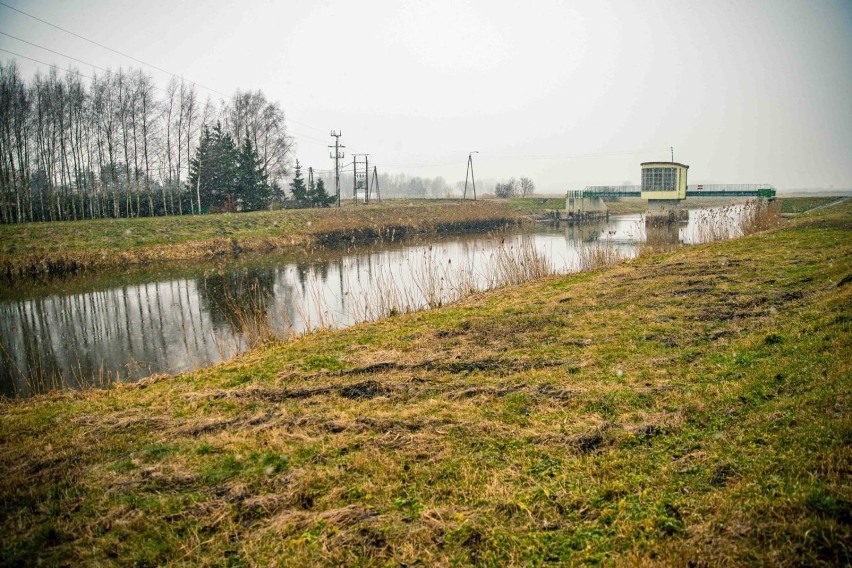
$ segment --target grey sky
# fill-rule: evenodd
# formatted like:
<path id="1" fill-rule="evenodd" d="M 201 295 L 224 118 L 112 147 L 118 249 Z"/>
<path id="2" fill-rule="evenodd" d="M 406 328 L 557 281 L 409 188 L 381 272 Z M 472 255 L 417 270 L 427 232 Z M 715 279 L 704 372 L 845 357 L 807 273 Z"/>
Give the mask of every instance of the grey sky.
<path id="1" fill-rule="evenodd" d="M 229 96 L 236 89 L 260 89 L 282 104 L 298 144 L 297 156 L 303 164 L 328 169 L 328 130 L 342 130 L 347 151 L 369 152 L 381 171 L 444 177 L 451 183 L 464 178 L 467 153 L 474 149 L 477 178 L 533 177 L 541 192 L 560 192 L 590 184 L 638 183 L 640 161 L 669 158 L 668 146 L 675 146 L 675 159 L 690 165 L 690 183 L 769 182 L 780 188 L 821 187 L 852 188 L 852 1 L 678 1 L 664 2 L 596 1 L 577 2 L 421 1 L 412 0 L 275 2 L 126 0 L 98 1 L 2 0 L 8 4 Z M 0 6 L 0 31 L 104 67 L 143 67 L 163 86 L 169 77 Z M 69 60 L 1 35 L 0 47 L 66 68 Z M 40 66 L 19 59 L 19 65 L 28 77 Z M 86 74 L 93 68 L 70 62 Z M 200 95 L 221 96 L 201 88 Z"/>

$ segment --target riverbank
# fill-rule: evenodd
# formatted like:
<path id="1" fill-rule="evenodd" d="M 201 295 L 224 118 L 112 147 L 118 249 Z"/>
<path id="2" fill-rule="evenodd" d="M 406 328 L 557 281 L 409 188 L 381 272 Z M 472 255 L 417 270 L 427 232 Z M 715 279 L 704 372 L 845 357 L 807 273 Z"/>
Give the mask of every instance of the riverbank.
<path id="1" fill-rule="evenodd" d="M 198 216 L 177 216 L 134 219 L 108 219 L 16 225 L 0 225 L 0 273 L 9 284 L 30 277 L 70 274 L 85 271 L 148 266 L 166 261 L 182 261 L 219 258 L 247 253 L 287 253 L 319 247 L 366 243 L 443 233 L 483 232 L 564 209 L 564 199 L 531 197 L 502 200 L 395 200 L 359 207 L 349 205 L 343 208 L 290 210 Z M 781 213 L 796 213 L 830 202 L 832 197 L 780 198 Z M 647 203 L 637 197 L 607 203 L 612 214 L 644 213 Z M 729 204 L 731 199 L 687 199 L 682 206 L 698 208 Z"/>
<path id="2" fill-rule="evenodd" d="M 522 220 L 522 214 L 495 201 L 413 201 L 394 201 L 362 207 L 292 210 L 199 216 L 180 216 L 133 219 L 110 219 L 17 225 L 0 225 L 0 273 L 11 281 L 28 276 L 70 273 L 87 270 L 146 265 L 156 262 L 210 258 L 253 252 L 282 252 L 319 247 L 397 239 L 418 235 L 487 231 Z"/>
<path id="3" fill-rule="evenodd" d="M 225 564 L 508 564 L 615 561 L 624 564 L 840 565 L 850 562 L 852 492 L 849 487 L 851 414 L 852 205 L 846 204 L 788 222 L 780 229 L 733 241 L 683 248 L 593 272 L 555 278 L 477 295 L 451 306 L 270 345 L 209 369 L 105 390 L 57 393 L 0 405 L 0 526 L 4 532 L 0 564 Z"/>

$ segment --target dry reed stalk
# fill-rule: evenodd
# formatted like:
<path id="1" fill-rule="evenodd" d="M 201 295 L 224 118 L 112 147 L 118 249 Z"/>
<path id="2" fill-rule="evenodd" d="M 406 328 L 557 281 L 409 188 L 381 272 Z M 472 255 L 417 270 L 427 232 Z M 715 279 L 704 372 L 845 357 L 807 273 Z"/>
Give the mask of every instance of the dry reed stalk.
<path id="1" fill-rule="evenodd" d="M 722 207 L 698 211 L 694 220 L 695 229 L 693 233 L 696 243 L 714 242 L 743 236 L 775 227 L 780 221 L 780 207 L 777 201 L 771 200 L 758 199 L 749 201 L 743 204 L 728 205 Z"/>
<path id="2" fill-rule="evenodd" d="M 780 203 L 776 200 L 770 200 L 758 199 L 760 200 L 750 201 L 745 205 L 743 213 L 740 219 L 740 223 L 739 232 L 743 235 L 747 235 L 766 230 L 776 227 L 780 222 Z"/>
<path id="3" fill-rule="evenodd" d="M 500 246 L 494 254 L 493 274 L 488 280 L 495 283 L 495 287 L 499 287 L 515 285 L 532 280 L 544 278 L 555 273 L 553 266 L 547 257 L 539 252 L 531 242 L 527 240 L 515 246 Z"/>
<path id="4" fill-rule="evenodd" d="M 579 261 L 579 267 L 580 271 L 590 271 L 614 264 L 625 259 L 625 255 L 619 250 L 614 245 L 611 241 L 598 241 L 593 244 L 587 243 L 578 243 L 577 250 Z"/>
<path id="5" fill-rule="evenodd" d="M 269 322 L 268 311 L 269 294 L 263 291 L 256 282 L 252 282 L 245 289 L 244 293 L 234 293 L 226 288 L 223 302 L 226 308 L 225 313 L 226 317 L 233 328 L 241 333 L 248 349 L 278 336 Z M 236 288 L 241 291 L 244 287 L 240 284 Z"/>
<path id="6" fill-rule="evenodd" d="M 640 222 L 639 233 L 639 241 L 638 256 L 642 257 L 660 253 L 672 251 L 680 246 L 678 224 L 668 224 L 661 226 L 650 225 L 646 222 Z"/>

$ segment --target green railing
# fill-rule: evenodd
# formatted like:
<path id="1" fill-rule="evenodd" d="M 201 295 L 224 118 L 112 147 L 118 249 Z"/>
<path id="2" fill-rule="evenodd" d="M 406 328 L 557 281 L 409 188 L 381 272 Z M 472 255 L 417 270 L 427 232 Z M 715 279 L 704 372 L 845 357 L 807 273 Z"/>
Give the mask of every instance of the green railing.
<path id="1" fill-rule="evenodd" d="M 701 185 L 691 185 L 687 187 L 686 198 L 715 197 L 748 197 L 773 198 L 777 195 L 775 188 L 768 184 L 705 184 Z M 583 196 L 597 198 L 641 197 L 641 186 L 635 185 L 626 186 L 587 186 L 582 192 Z"/>

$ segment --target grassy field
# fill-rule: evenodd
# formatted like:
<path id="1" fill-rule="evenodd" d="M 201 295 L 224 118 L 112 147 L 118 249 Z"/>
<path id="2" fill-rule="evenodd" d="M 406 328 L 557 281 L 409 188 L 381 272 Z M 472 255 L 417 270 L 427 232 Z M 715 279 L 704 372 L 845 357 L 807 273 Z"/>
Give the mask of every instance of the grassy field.
<path id="1" fill-rule="evenodd" d="M 805 212 L 820 206 L 828 204 L 836 201 L 841 198 L 834 196 L 802 196 L 800 197 L 784 197 L 779 199 L 781 206 L 781 213 L 786 214 L 797 214 Z"/>
<path id="2" fill-rule="evenodd" d="M 146 264 L 163 260 L 181 260 L 229 255 L 238 252 L 266 252 L 396 238 L 417 234 L 485 230 L 520 219 L 518 213 L 495 201 L 413 201 L 391 201 L 366 207 L 291 210 L 198 216 L 180 216 L 133 219 L 107 219 L 87 221 L 0 225 L 0 272 L 12 277 Z"/>
<path id="3" fill-rule="evenodd" d="M 729 242 L 683 248 L 593 272 L 550 279 L 475 296 L 451 306 L 269 345 L 213 368 L 106 390 L 53 394 L 0 405 L 0 564 L 214 565 L 469 564 L 614 563 L 628 565 L 843 565 L 852 562 L 852 340 L 852 204 L 786 222 L 780 229 Z"/>

